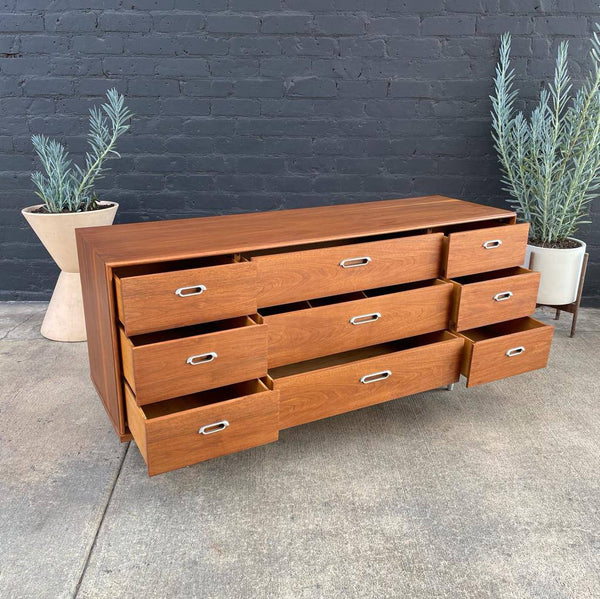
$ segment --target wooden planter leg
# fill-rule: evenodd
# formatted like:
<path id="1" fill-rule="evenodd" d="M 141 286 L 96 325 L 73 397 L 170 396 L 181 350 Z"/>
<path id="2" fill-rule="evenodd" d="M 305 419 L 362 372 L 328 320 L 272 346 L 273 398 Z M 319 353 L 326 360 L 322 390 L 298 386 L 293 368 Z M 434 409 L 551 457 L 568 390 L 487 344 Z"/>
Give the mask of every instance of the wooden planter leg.
<path id="1" fill-rule="evenodd" d="M 579 284 L 577 295 L 575 303 L 575 307 L 573 315 L 570 337 L 573 337 L 575 333 L 578 314 L 581 299 L 582 295 L 585 276 L 586 273 L 589 255 L 587 252 L 584 257 Z"/>

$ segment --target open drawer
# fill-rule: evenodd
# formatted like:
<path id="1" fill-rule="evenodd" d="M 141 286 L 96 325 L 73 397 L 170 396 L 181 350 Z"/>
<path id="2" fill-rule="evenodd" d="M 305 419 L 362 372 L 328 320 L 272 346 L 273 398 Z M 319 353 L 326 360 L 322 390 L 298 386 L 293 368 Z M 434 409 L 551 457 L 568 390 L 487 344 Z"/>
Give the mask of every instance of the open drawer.
<path id="1" fill-rule="evenodd" d="M 339 242 L 335 245 L 297 251 L 278 249 L 244 254 L 257 268 L 258 307 L 271 306 L 315 298 L 336 295 L 361 290 L 435 278 L 439 277 L 443 236 L 442 232 L 357 243 L 345 244 Z"/>
<path id="2" fill-rule="evenodd" d="M 438 280 L 428 282 L 377 289 L 340 296 L 336 296 L 258 310 L 268 328 L 268 364 L 270 368 L 398 339 L 427 333 L 447 328 L 450 314 L 452 284 Z"/>
<path id="3" fill-rule="evenodd" d="M 121 351 L 124 376 L 135 394 L 138 406 L 264 376 L 267 372 L 267 337 L 266 326 L 255 322 L 251 317 L 243 316 L 237 318 L 183 328 L 172 331 L 165 331 L 130 337 L 121 329 Z"/>
<path id="4" fill-rule="evenodd" d="M 118 315 L 125 331 L 129 336 L 250 314 L 256 312 L 256 266 L 248 262 L 239 262 L 232 256 L 133 266 L 115 270 L 115 286 Z"/>
<path id="5" fill-rule="evenodd" d="M 459 331 L 510 320 L 529 315 L 535 311 L 540 274 L 520 267 L 452 279 L 455 289 L 454 311 L 451 321 L 452 328 Z"/>
<path id="6" fill-rule="evenodd" d="M 519 223 L 455 232 L 448 235 L 445 241 L 446 247 L 445 276 L 451 278 L 491 271 L 517 266 L 523 263 L 525 254 L 529 227 L 529 223 Z"/>
<path id="7" fill-rule="evenodd" d="M 446 331 L 426 335 L 352 351 L 273 369 L 269 373 L 272 388 L 280 392 L 280 428 L 286 428 L 449 384 L 458 380 L 464 339 Z"/>
<path id="8" fill-rule="evenodd" d="M 139 449 L 147 464 L 150 476 L 278 440 L 278 392 L 270 390 L 259 379 L 237 384 L 141 407 L 137 405 L 132 392 L 125 383 L 125 395 L 128 425 Z"/>
<path id="9" fill-rule="evenodd" d="M 530 317 L 510 321 L 457 333 L 465 339 L 465 351 L 461 371 L 468 379 L 467 387 L 470 387 L 546 367 L 554 328 Z"/>

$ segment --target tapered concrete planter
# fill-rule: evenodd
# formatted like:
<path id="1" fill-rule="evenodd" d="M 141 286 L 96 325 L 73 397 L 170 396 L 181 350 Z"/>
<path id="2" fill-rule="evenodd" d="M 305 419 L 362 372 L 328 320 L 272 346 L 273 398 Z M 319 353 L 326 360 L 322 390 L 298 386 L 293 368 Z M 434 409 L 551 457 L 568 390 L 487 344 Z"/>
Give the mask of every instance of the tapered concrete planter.
<path id="1" fill-rule="evenodd" d="M 579 247 L 566 249 L 556 248 L 545 248 L 528 244 L 526 249 L 525 266 L 541 273 L 537 302 L 541 304 L 552 305 L 563 305 L 571 303 L 576 300 L 582 265 L 586 249 L 586 244 L 580 240 L 569 238 L 579 243 Z"/>
<path id="2" fill-rule="evenodd" d="M 42 205 L 31 206 L 22 210 L 23 215 L 61 270 L 41 328 L 41 334 L 50 340 L 71 342 L 86 341 L 86 335 L 75 233 L 75 228 L 109 225 L 113 223 L 119 205 L 111 202 L 98 202 L 110 207 L 87 212 L 49 214 L 32 212 Z"/>

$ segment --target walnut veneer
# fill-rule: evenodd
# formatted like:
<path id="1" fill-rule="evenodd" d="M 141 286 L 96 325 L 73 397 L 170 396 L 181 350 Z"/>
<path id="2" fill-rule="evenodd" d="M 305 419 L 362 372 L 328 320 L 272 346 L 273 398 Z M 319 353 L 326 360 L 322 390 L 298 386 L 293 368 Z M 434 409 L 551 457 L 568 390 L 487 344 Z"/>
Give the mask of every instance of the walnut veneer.
<path id="1" fill-rule="evenodd" d="M 121 441 L 134 438 L 152 475 L 277 440 L 281 429 L 453 383 L 463 374 L 469 387 L 546 366 L 553 328 L 528 317 L 534 311 L 539 275 L 522 268 L 529 225 L 516 223 L 513 212 L 439 196 L 428 197 L 270 212 L 80 229 L 76 230 L 86 318 L 91 377 Z"/>

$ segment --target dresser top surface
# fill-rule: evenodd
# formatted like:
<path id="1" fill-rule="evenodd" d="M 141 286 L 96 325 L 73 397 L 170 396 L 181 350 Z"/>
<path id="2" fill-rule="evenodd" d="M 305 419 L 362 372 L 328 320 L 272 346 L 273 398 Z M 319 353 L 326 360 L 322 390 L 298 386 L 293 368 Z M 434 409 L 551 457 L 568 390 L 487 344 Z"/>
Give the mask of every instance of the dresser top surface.
<path id="1" fill-rule="evenodd" d="M 335 205 L 279 211 L 243 213 L 230 215 L 137 223 L 78 229 L 77 235 L 96 255 L 104 263 L 111 266 L 182 259 L 298 245 L 409 231 L 427 228 L 513 217 L 515 212 L 436 195 L 424 197 Z"/>

